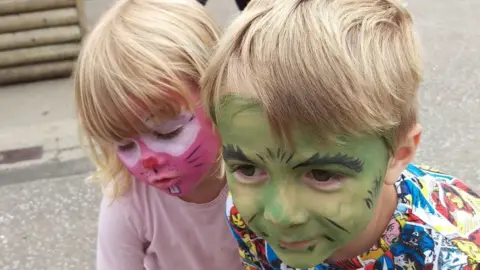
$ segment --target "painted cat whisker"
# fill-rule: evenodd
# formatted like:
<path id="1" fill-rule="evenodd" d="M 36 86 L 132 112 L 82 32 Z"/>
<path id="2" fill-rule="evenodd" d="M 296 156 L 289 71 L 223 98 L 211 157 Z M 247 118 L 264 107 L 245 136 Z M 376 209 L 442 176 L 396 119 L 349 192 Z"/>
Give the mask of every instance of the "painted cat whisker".
<path id="1" fill-rule="evenodd" d="M 188 163 L 191 164 L 198 160 L 198 159 L 202 157 L 200 156 L 197 157 L 191 160 L 188 160 Z"/>
<path id="2" fill-rule="evenodd" d="M 198 145 L 186 158 L 187 161 L 197 152 L 201 145 Z"/>

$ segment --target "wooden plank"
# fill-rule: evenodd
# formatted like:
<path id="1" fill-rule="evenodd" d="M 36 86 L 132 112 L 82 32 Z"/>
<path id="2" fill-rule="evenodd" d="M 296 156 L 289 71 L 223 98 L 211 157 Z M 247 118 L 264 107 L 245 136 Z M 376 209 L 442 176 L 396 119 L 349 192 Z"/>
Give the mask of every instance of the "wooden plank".
<path id="1" fill-rule="evenodd" d="M 84 2 L 84 0 L 76 0 L 77 13 L 78 13 L 77 17 L 78 17 L 80 27 L 82 35 L 83 36 L 85 36 L 88 32 L 89 31 L 86 16 Z"/>
<path id="2" fill-rule="evenodd" d="M 60 8 L 69 7 L 75 7 L 75 0 L 0 0 L 0 15 L 7 14 L 11 14 L 44 10 Z"/>
<path id="3" fill-rule="evenodd" d="M 81 32 L 79 26 L 74 26 L 67 26 L 47 28 L 11 33 L 0 34 L 0 51 L 5 50 L 17 49 L 31 47 L 53 44 L 78 41 L 81 39 Z"/>
<path id="4" fill-rule="evenodd" d="M 75 61 L 71 60 L 69 61 L 65 61 L 53 62 L 31 65 L 16 67 L 8 68 L 4 68 L 0 69 L 0 85 L 5 85 L 24 82 L 28 82 L 40 80 L 57 78 L 70 76 L 73 70 L 74 65 Z"/>
<path id="5" fill-rule="evenodd" d="M 0 68 L 5 67 L 11 67 L 20 65 L 40 63 L 43 62 L 49 62 L 61 60 L 75 59 L 78 55 L 81 47 L 79 43 L 67 43 L 65 44 L 59 44 L 13 50 L 5 51 L 0 51 Z"/>
<path id="6" fill-rule="evenodd" d="M 43 11 L 24 13 L 14 15 L 0 16 L 0 33 L 14 32 L 48 27 L 70 25 L 79 23 L 78 17 L 76 8 L 65 8 L 61 9 L 57 9 L 53 10 Z"/>

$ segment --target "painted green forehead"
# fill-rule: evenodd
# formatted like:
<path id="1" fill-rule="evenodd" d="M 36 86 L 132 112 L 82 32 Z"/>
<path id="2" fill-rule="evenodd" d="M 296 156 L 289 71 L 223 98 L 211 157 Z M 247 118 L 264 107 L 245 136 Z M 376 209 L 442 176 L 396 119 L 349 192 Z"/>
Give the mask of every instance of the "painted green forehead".
<path id="1" fill-rule="evenodd" d="M 273 143 L 279 143 L 279 136 L 276 136 L 272 133 L 270 124 L 266 116 L 263 105 L 252 97 L 243 96 L 236 94 L 231 94 L 222 97 L 217 107 L 217 114 L 216 118 L 218 127 L 222 136 L 228 137 L 232 136 L 238 138 L 256 138 L 256 140 L 263 140 L 267 139 Z M 311 133 L 307 132 L 295 131 L 292 132 L 296 138 L 295 134 L 300 135 L 303 142 L 313 143 L 314 141 L 318 142 L 318 138 Z"/>
<path id="2" fill-rule="evenodd" d="M 252 98 L 232 94 L 222 97 L 217 107 L 216 118 L 219 131 L 226 139 L 230 139 L 233 135 L 238 138 L 247 138 L 252 135 L 256 137 L 256 140 L 269 139 L 273 137 L 270 131 L 270 125 L 265 116 L 263 106 Z"/>
<path id="3" fill-rule="evenodd" d="M 264 113 L 264 108 L 259 102 L 252 98 L 232 94 L 227 96 L 222 97 L 217 107 L 217 114 L 216 118 L 218 127 L 223 140 L 226 142 L 238 143 L 247 142 L 250 144 L 253 142 L 264 143 L 271 145 L 279 145 L 278 136 L 273 135 L 271 130 L 270 125 Z M 306 147 L 311 148 L 317 146 L 329 146 L 328 148 L 341 145 L 346 146 L 373 140 L 381 140 L 378 136 L 368 135 L 359 137 L 345 136 L 341 134 L 332 134 L 336 139 L 334 143 L 322 140 L 312 132 L 308 132 L 308 128 L 303 129 L 297 129 L 292 131 L 294 147 Z"/>
<path id="4" fill-rule="evenodd" d="M 247 111 L 245 110 L 252 111 L 259 113 L 263 113 L 264 111 L 263 106 L 257 101 L 250 97 L 246 97 L 235 94 L 230 94 L 221 97 L 219 103 L 215 106 L 217 109 L 216 121 L 219 123 L 225 123 L 232 120 L 237 114 Z"/>

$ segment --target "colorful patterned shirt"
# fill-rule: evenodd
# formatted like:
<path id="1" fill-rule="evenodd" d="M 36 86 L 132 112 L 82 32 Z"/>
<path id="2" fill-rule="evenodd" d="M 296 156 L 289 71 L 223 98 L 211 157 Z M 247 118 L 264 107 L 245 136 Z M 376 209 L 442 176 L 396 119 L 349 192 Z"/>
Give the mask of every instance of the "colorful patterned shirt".
<path id="1" fill-rule="evenodd" d="M 395 184 L 398 196 L 398 205 L 386 230 L 377 243 L 367 252 L 359 256 L 332 264 L 321 264 L 308 269 L 314 270 L 333 269 L 422 269 L 480 269 L 480 213 L 480 197 L 460 180 L 456 178 L 425 167 L 418 167 L 410 165 Z M 229 196 L 227 203 L 227 217 L 231 230 L 238 242 L 241 257 L 247 270 L 262 269 L 274 270 L 295 269 L 288 266 L 281 261 L 270 246 L 264 240 L 253 233 L 242 219 Z"/>

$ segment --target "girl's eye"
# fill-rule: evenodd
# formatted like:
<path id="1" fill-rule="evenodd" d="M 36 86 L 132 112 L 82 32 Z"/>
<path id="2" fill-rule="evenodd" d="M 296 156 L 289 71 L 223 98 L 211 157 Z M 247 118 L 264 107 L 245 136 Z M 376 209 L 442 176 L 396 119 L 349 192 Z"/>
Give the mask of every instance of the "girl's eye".
<path id="1" fill-rule="evenodd" d="M 338 173 L 335 173 L 323 170 L 317 170 L 316 169 L 309 171 L 305 176 L 308 180 L 309 182 L 318 187 L 326 188 L 330 188 L 334 189 L 338 187 L 342 184 L 342 180 L 346 177 L 345 176 Z"/>
<path id="2" fill-rule="evenodd" d="M 179 135 L 183 130 L 183 127 L 181 127 L 171 132 L 164 134 L 160 133 L 155 131 L 153 132 L 155 136 L 157 139 L 168 140 L 172 139 Z"/>
<path id="3" fill-rule="evenodd" d="M 236 179 L 252 182 L 250 181 L 257 181 L 262 180 L 269 176 L 268 175 L 268 174 L 265 170 L 252 165 L 241 165 L 236 167 L 232 169 L 232 171 Z"/>
<path id="4" fill-rule="evenodd" d="M 127 152 L 133 150 L 136 146 L 135 142 L 126 142 L 128 143 L 121 144 L 117 146 L 118 150 L 121 152 Z"/>

